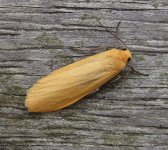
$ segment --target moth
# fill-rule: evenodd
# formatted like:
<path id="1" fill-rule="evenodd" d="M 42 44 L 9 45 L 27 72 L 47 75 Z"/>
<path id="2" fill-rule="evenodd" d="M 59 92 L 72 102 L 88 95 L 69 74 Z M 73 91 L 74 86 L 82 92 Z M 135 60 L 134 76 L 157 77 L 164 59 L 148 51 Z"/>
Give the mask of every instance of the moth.
<path id="1" fill-rule="evenodd" d="M 122 50 L 114 48 L 104 52 L 91 56 L 71 64 L 63 67 L 52 72 L 48 75 L 37 81 L 29 90 L 25 101 L 25 105 L 28 109 L 29 112 L 49 112 L 58 110 L 68 106 L 76 102 L 86 96 L 92 93 L 97 89 L 121 72 L 132 58 L 132 54 L 128 48 L 126 50 Z M 113 35 L 117 38 L 123 43 L 116 35 Z"/>

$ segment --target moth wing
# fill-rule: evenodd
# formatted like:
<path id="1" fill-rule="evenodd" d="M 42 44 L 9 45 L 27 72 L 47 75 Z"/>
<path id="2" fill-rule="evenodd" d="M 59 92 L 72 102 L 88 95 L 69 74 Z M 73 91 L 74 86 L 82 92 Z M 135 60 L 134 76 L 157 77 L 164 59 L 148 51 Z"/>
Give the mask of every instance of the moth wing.
<path id="1" fill-rule="evenodd" d="M 110 57 L 106 55 L 101 57 L 95 55 L 91 57 L 62 68 L 57 70 L 45 77 L 39 80 L 28 92 L 25 104 L 31 112 L 44 112 L 57 110 L 65 107 L 77 101 L 83 97 L 87 95 L 102 85 L 119 72 L 117 66 L 115 65 L 116 60 L 115 59 L 111 59 Z"/>

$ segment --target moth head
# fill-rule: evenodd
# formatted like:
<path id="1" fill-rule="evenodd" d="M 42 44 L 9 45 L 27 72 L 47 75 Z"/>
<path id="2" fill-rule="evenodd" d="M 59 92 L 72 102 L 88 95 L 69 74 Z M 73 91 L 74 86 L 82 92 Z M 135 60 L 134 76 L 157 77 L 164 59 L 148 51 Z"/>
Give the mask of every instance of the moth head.
<path id="1" fill-rule="evenodd" d="M 132 54 L 129 49 L 127 49 L 123 51 L 123 57 L 126 63 L 127 63 L 132 60 Z"/>

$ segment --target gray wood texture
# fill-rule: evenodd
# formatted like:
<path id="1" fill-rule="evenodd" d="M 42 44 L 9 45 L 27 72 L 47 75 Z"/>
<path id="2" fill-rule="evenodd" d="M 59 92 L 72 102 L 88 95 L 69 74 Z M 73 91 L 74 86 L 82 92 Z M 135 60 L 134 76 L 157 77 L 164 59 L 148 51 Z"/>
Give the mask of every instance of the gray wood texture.
<path id="1" fill-rule="evenodd" d="M 32 150 L 54 149 L 61 150 L 65 149 L 72 150 L 163 150 L 168 150 L 168 0 L 63 0 L 28 0 L 0 0 L 0 149 L 19 150 L 27 149 Z M 139 71 L 151 74 L 147 77 L 130 74 L 124 84 L 120 81 L 113 83 L 112 81 L 103 86 L 99 91 L 60 111 L 49 113 L 28 113 L 24 106 L 24 101 L 26 92 L 36 80 L 46 75 L 53 70 L 83 58 L 103 51 L 107 48 L 112 48 L 118 46 L 122 48 L 122 44 L 117 44 L 117 40 L 102 28 L 95 19 L 93 15 L 114 32 L 118 22 L 121 21 L 119 36 L 129 47 L 134 54 L 132 64 Z"/>

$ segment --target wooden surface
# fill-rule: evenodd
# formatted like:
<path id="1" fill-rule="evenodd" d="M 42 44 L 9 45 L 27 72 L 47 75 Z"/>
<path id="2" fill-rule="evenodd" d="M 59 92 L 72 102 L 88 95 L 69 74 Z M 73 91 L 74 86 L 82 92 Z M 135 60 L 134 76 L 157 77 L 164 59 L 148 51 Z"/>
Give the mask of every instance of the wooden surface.
<path id="1" fill-rule="evenodd" d="M 0 0 L 0 149 L 19 150 L 27 149 L 44 150 L 48 149 L 69 150 L 137 150 L 168 150 L 168 0 L 108 0 L 63 0 L 50 0 L 46 1 L 40 0 Z M 73 105 L 58 112 L 48 113 L 28 113 L 24 106 L 24 102 L 26 91 L 35 81 L 55 69 L 83 58 L 103 51 L 107 48 L 117 47 L 117 41 L 96 22 L 93 15 L 97 17 L 102 23 L 114 31 L 119 21 L 121 21 L 119 36 L 129 47 L 134 54 L 132 64 L 137 70 L 151 74 L 147 77 L 130 74 L 126 82 L 110 82 L 103 87 L 97 92 L 87 97 Z"/>

